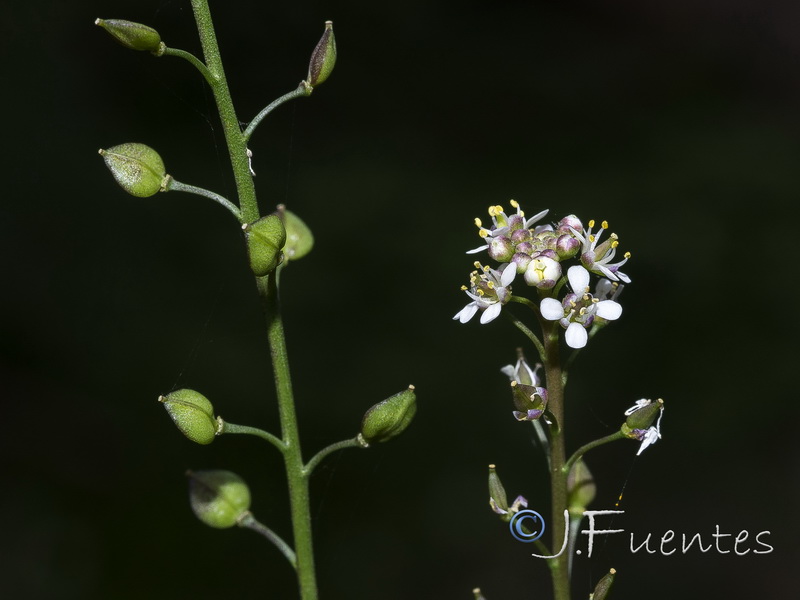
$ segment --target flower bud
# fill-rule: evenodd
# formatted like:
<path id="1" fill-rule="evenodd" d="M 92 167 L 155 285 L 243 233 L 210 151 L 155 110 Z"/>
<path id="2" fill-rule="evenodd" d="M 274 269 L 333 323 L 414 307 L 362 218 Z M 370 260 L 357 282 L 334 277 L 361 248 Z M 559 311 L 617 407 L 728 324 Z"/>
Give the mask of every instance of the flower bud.
<path id="1" fill-rule="evenodd" d="M 607 600 L 611 588 L 613 583 L 616 572 L 615 568 L 611 568 L 608 574 L 605 575 L 598 583 L 593 593 L 590 597 L 591 600 Z"/>
<path id="2" fill-rule="evenodd" d="M 573 229 L 580 233 L 583 232 L 583 226 L 581 221 L 574 215 L 568 215 L 560 220 L 558 224 L 558 230 L 563 232 L 568 233 Z"/>
<path id="3" fill-rule="evenodd" d="M 309 86 L 314 87 L 324 82 L 328 77 L 332 71 L 335 65 L 337 52 L 335 38 L 332 27 L 332 21 L 326 21 L 325 26 L 325 30 L 322 37 L 313 51 L 310 61 L 307 82 Z"/>
<path id="4" fill-rule="evenodd" d="M 237 524 L 239 519 L 246 514 L 249 509 L 251 500 L 249 488 L 245 482 L 239 476 L 232 472 L 224 470 L 208 470 L 206 471 L 188 471 L 191 507 L 195 515 L 204 523 L 215 528 L 228 528 Z"/>
<path id="5" fill-rule="evenodd" d="M 571 515 L 576 516 L 582 516 L 584 511 L 594 499 L 596 495 L 596 486 L 592 475 L 585 463 L 581 458 L 572 465 L 567 478 L 568 507 Z"/>
<path id="6" fill-rule="evenodd" d="M 131 195 L 139 197 L 150 197 L 163 189 L 166 174 L 163 161 L 156 151 L 146 145 L 138 143 L 125 143 L 105 150 L 100 148 L 99 152 L 118 184 Z"/>
<path id="7" fill-rule="evenodd" d="M 488 485 L 490 498 L 489 502 L 493 511 L 498 514 L 504 514 L 508 513 L 509 508 L 505 489 L 499 477 L 496 472 L 496 468 L 494 464 L 489 464 L 489 470 Z"/>
<path id="8" fill-rule="evenodd" d="M 514 246 L 508 238 L 504 236 L 498 236 L 490 239 L 488 246 L 488 253 L 491 258 L 499 262 L 508 262 L 513 256 L 515 252 Z"/>
<path id="9" fill-rule="evenodd" d="M 129 21 L 116 19 L 109 19 L 105 20 L 99 18 L 95 20 L 95 24 L 103 28 L 115 39 L 124 46 L 130 49 L 141 51 L 160 52 L 162 44 L 159 33 L 155 30 L 145 25 Z"/>
<path id="10" fill-rule="evenodd" d="M 205 445 L 214 441 L 220 426 L 218 421 L 214 416 L 213 406 L 207 398 L 198 392 L 188 389 L 181 389 L 164 396 L 159 396 L 159 401 L 163 403 L 170 416 L 181 432 L 192 441 Z"/>
<path id="11" fill-rule="evenodd" d="M 414 386 L 410 385 L 407 389 L 386 399 L 370 408 L 363 417 L 361 428 L 361 435 L 367 443 L 386 441 L 398 435 L 408 427 L 416 412 L 416 399 Z"/>
<path id="12" fill-rule="evenodd" d="M 635 410 L 629 410 L 625 425 L 633 430 L 639 429 L 643 430 L 649 428 L 653 423 L 663 408 L 664 400 L 659 398 L 656 402 L 648 401 L 639 408 Z"/>
<path id="13" fill-rule="evenodd" d="M 314 244 L 314 238 L 312 233 L 308 226 L 294 213 L 284 209 L 282 213 L 286 234 L 286 242 L 283 250 L 288 260 L 296 260 L 303 257 L 310 252 Z"/>
<path id="14" fill-rule="evenodd" d="M 543 414 L 545 410 L 547 402 L 547 392 L 545 388 L 529 385 L 521 384 L 514 380 L 511 384 L 513 400 L 515 406 L 517 410 L 513 411 L 514 417 L 519 421 L 532 421 L 540 418 Z"/>
<path id="15" fill-rule="evenodd" d="M 274 213 L 261 218 L 254 222 L 242 226 L 245 235 L 250 265 L 251 269 L 256 276 L 264 276 L 274 271 L 283 259 L 282 250 L 286 241 L 286 231 L 281 217 Z"/>

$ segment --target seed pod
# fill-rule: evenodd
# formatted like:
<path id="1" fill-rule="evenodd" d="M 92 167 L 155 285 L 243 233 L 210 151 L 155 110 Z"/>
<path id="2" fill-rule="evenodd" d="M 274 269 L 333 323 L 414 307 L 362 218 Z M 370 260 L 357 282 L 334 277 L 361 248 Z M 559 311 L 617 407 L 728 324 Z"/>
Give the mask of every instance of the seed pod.
<path id="1" fill-rule="evenodd" d="M 162 190 L 166 173 L 163 161 L 156 151 L 148 146 L 138 143 L 126 143 L 106 149 L 100 149 L 99 152 L 118 184 L 131 195 L 139 197 L 149 197 Z"/>
<path id="2" fill-rule="evenodd" d="M 611 568 L 608 574 L 605 575 L 598 583 L 593 593 L 590 597 L 590 600 L 607 600 L 613 583 L 616 572 L 616 569 Z"/>
<path id="3" fill-rule="evenodd" d="M 97 18 L 95 24 L 106 30 L 114 39 L 127 48 L 139 51 L 159 52 L 161 48 L 161 39 L 159 33 L 154 29 L 145 25 L 125 20 L 113 19 L 103 19 Z"/>
<path id="4" fill-rule="evenodd" d="M 312 88 L 324 82 L 333 70 L 336 60 L 337 51 L 335 38 L 332 27 L 332 21 L 326 21 L 324 34 L 319 41 L 312 54 L 310 61 L 307 82 Z"/>
<path id="5" fill-rule="evenodd" d="M 243 225 L 243 230 L 245 235 L 250 265 L 251 269 L 256 276 L 264 276 L 274 271 L 283 259 L 282 250 L 286 242 L 286 230 L 282 220 L 278 214 L 273 213 L 259 219 L 252 223 Z"/>
<path id="6" fill-rule="evenodd" d="M 286 232 L 286 243 L 284 249 L 284 253 L 288 260 L 296 260 L 303 257 L 311 251 L 314 243 L 314 238 L 310 229 L 297 215 L 290 211 L 284 209 L 283 213 Z"/>
<path id="7" fill-rule="evenodd" d="M 208 470 L 206 471 L 188 471 L 191 507 L 196 516 L 207 525 L 216 528 L 228 528 L 237 524 L 239 519 L 249 510 L 251 500 L 249 488 L 242 478 L 232 472 L 224 470 Z"/>
<path id="8" fill-rule="evenodd" d="M 361 429 L 361 434 L 367 443 L 387 441 L 403 432 L 411 422 L 416 412 L 416 402 L 415 389 L 412 384 L 405 390 L 386 399 L 370 408 L 363 417 Z"/>
<path id="9" fill-rule="evenodd" d="M 641 429 L 646 429 L 652 425 L 659 413 L 663 408 L 664 401 L 659 398 L 656 402 L 651 402 L 642 408 L 634 411 L 628 416 L 625 424 L 632 430 Z"/>
<path id="10" fill-rule="evenodd" d="M 215 418 L 212 404 L 207 398 L 198 392 L 188 389 L 181 389 L 164 396 L 159 396 L 159 401 L 163 403 L 170 416 L 182 433 L 191 440 L 199 444 L 207 445 L 214 441 L 219 429 L 219 422 Z"/>

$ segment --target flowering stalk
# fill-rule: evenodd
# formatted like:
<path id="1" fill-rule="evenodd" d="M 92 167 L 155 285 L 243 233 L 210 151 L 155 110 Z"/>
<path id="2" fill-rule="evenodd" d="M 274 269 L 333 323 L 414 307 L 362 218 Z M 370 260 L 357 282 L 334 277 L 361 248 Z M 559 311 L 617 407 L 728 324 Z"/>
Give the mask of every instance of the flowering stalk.
<path id="1" fill-rule="evenodd" d="M 631 257 L 627 252 L 619 262 L 613 262 L 619 242 L 617 234 L 603 235 L 609 224 L 603 221 L 595 232 L 595 221 L 589 221 L 587 229 L 575 215 L 569 215 L 556 223 L 536 225 L 549 213 L 544 211 L 527 218 L 518 203 L 510 201 L 517 213 L 507 214 L 501 205 L 488 207 L 492 225 L 485 227 L 479 218 L 474 221 L 485 244 L 467 253 L 485 252 L 500 265 L 493 267 L 474 262 L 475 270 L 470 275 L 470 285 L 461 287 L 471 301 L 453 317 L 464 324 L 477 314 L 481 324 L 490 323 L 502 313 L 531 341 L 543 363 L 544 381 L 536 373 L 542 365 L 530 368 L 519 348 L 517 363 L 501 369 L 511 380 L 515 420 L 531 422 L 547 458 L 551 489 L 551 551 L 543 555 L 548 561 L 556 600 L 570 600 L 570 570 L 575 538 L 585 509 L 594 497 L 594 483 L 588 468 L 581 459 L 586 452 L 606 443 L 627 438 L 641 442 L 638 454 L 661 438 L 660 423 L 664 401 L 642 399 L 625 412 L 626 420 L 617 432 L 581 446 L 568 460 L 566 452 L 565 404 L 566 369 L 597 332 L 621 316 L 622 308 L 617 299 L 623 287 L 619 282 L 630 283 L 630 278 L 618 269 Z M 490 470 L 490 507 L 507 523 L 520 506 L 528 506 L 524 498 L 509 507 L 493 465 Z M 507 308 L 511 304 L 520 304 L 531 310 L 541 328 L 541 338 L 521 319 Z M 563 330 L 563 341 L 574 351 L 564 364 L 559 356 Z M 518 523 L 511 532 L 516 536 L 527 533 Z M 535 294 L 535 300 L 524 295 L 525 286 Z M 591 287 L 591 275 L 601 278 Z"/>

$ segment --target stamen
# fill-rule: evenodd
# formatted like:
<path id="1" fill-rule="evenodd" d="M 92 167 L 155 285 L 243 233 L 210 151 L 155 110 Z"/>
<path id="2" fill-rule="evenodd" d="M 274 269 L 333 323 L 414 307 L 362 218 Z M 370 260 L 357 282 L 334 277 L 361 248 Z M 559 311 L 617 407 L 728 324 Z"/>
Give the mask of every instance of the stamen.
<path id="1" fill-rule="evenodd" d="M 476 218 L 474 219 L 474 223 L 478 228 L 482 227 L 482 222 L 480 218 Z"/>
<path id="2" fill-rule="evenodd" d="M 467 291 L 468 289 L 469 288 L 465 285 L 462 285 L 460 289 L 462 290 L 460 291 Z"/>
<path id="3" fill-rule="evenodd" d="M 630 252 L 626 252 L 623 256 L 625 257 L 623 258 L 629 259 L 631 258 L 631 254 Z"/>
<path id="4" fill-rule="evenodd" d="M 590 235 L 588 239 L 589 239 L 590 242 L 594 243 L 596 239 L 594 235 Z"/>
<path id="5" fill-rule="evenodd" d="M 483 238 L 484 238 L 488 237 L 490 232 L 486 229 L 481 229 L 479 232 L 479 236 Z"/>
<path id="6" fill-rule="evenodd" d="M 593 228 L 595 225 L 595 220 L 591 219 L 588 224 L 589 226 L 589 228 Z"/>
<path id="7" fill-rule="evenodd" d="M 601 225 L 602 228 L 604 229 L 608 229 L 609 227 L 609 226 L 608 222 L 604 220 Z"/>
<path id="8" fill-rule="evenodd" d="M 617 248 L 619 244 L 619 241 L 615 239 L 616 240 L 613 240 L 611 244 L 611 248 Z"/>
<path id="9" fill-rule="evenodd" d="M 514 208 L 519 208 L 519 205 L 517 201 L 512 199 L 511 201 L 510 199 L 510 205 Z"/>
<path id="10" fill-rule="evenodd" d="M 477 261 L 476 260 L 473 264 L 476 269 L 482 269 L 482 265 Z"/>

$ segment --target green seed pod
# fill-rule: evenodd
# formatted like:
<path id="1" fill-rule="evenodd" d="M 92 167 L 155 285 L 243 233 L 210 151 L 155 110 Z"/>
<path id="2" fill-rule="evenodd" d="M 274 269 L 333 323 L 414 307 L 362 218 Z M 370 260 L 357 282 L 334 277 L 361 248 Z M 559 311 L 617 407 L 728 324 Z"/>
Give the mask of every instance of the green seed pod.
<path id="1" fill-rule="evenodd" d="M 337 54 L 336 43 L 332 27 L 332 21 L 326 21 L 323 35 L 314 50 L 310 59 L 309 70 L 307 80 L 308 85 L 314 87 L 322 83 L 328 78 L 334 67 Z"/>
<path id="2" fill-rule="evenodd" d="M 499 477 L 496 472 L 496 468 L 494 464 L 489 464 L 489 470 L 488 485 L 490 498 L 489 502 L 493 511 L 499 514 L 507 514 L 509 509 L 506 491 Z"/>
<path id="3" fill-rule="evenodd" d="M 104 20 L 99 18 L 95 20 L 95 24 L 103 28 L 115 39 L 124 46 L 130 49 L 141 51 L 159 52 L 161 48 L 161 39 L 159 33 L 155 30 L 145 25 L 124 20 L 114 19 L 110 19 Z"/>
<path id="4" fill-rule="evenodd" d="M 305 223 L 297 215 L 290 211 L 284 209 L 283 213 L 286 232 L 286 243 L 284 249 L 284 253 L 288 260 L 296 260 L 303 257 L 311 251 L 314 243 L 314 238 L 312 232 Z"/>
<path id="5" fill-rule="evenodd" d="M 572 466 L 567 478 L 568 505 L 571 516 L 582 516 L 584 511 L 594 499 L 596 495 L 596 485 L 591 473 L 583 460 L 579 459 Z"/>
<path id="6" fill-rule="evenodd" d="M 149 197 L 162 190 L 166 176 L 164 164 L 161 158 L 155 150 L 143 144 L 137 143 L 125 143 L 105 150 L 100 148 L 99 152 L 119 185 L 131 195 L 139 197 Z"/>
<path id="7" fill-rule="evenodd" d="M 590 600 L 607 600 L 613 583 L 616 572 L 615 568 L 611 568 L 608 574 L 605 575 L 598 583 L 594 591 L 590 596 Z"/>
<path id="8" fill-rule="evenodd" d="M 275 270 L 283 259 L 282 250 L 286 242 L 286 230 L 279 214 L 272 213 L 252 223 L 241 226 L 245 235 L 250 265 L 251 269 L 256 276 L 264 276 Z"/>
<path id="9" fill-rule="evenodd" d="M 251 500 L 249 488 L 242 478 L 232 472 L 224 470 L 209 470 L 205 471 L 188 471 L 191 507 L 195 515 L 204 523 L 215 528 L 228 528 L 238 524 L 239 519 L 245 515 L 249 509 Z"/>
<path id="10" fill-rule="evenodd" d="M 214 441 L 220 426 L 218 421 L 214 416 L 213 406 L 207 398 L 198 392 L 188 389 L 181 389 L 164 396 L 159 396 L 159 401 L 163 403 L 170 416 L 182 433 L 192 441 L 205 445 Z"/>
<path id="11" fill-rule="evenodd" d="M 411 422 L 416 412 L 416 399 L 414 386 L 410 385 L 407 389 L 386 399 L 370 408 L 363 417 L 361 429 L 361 434 L 367 443 L 387 441 L 403 432 Z"/>
<path id="12" fill-rule="evenodd" d="M 643 430 L 651 426 L 656 419 L 664 403 L 663 399 L 660 399 L 647 405 L 640 409 L 634 411 L 628 416 L 625 424 L 632 430 L 638 429 Z"/>

